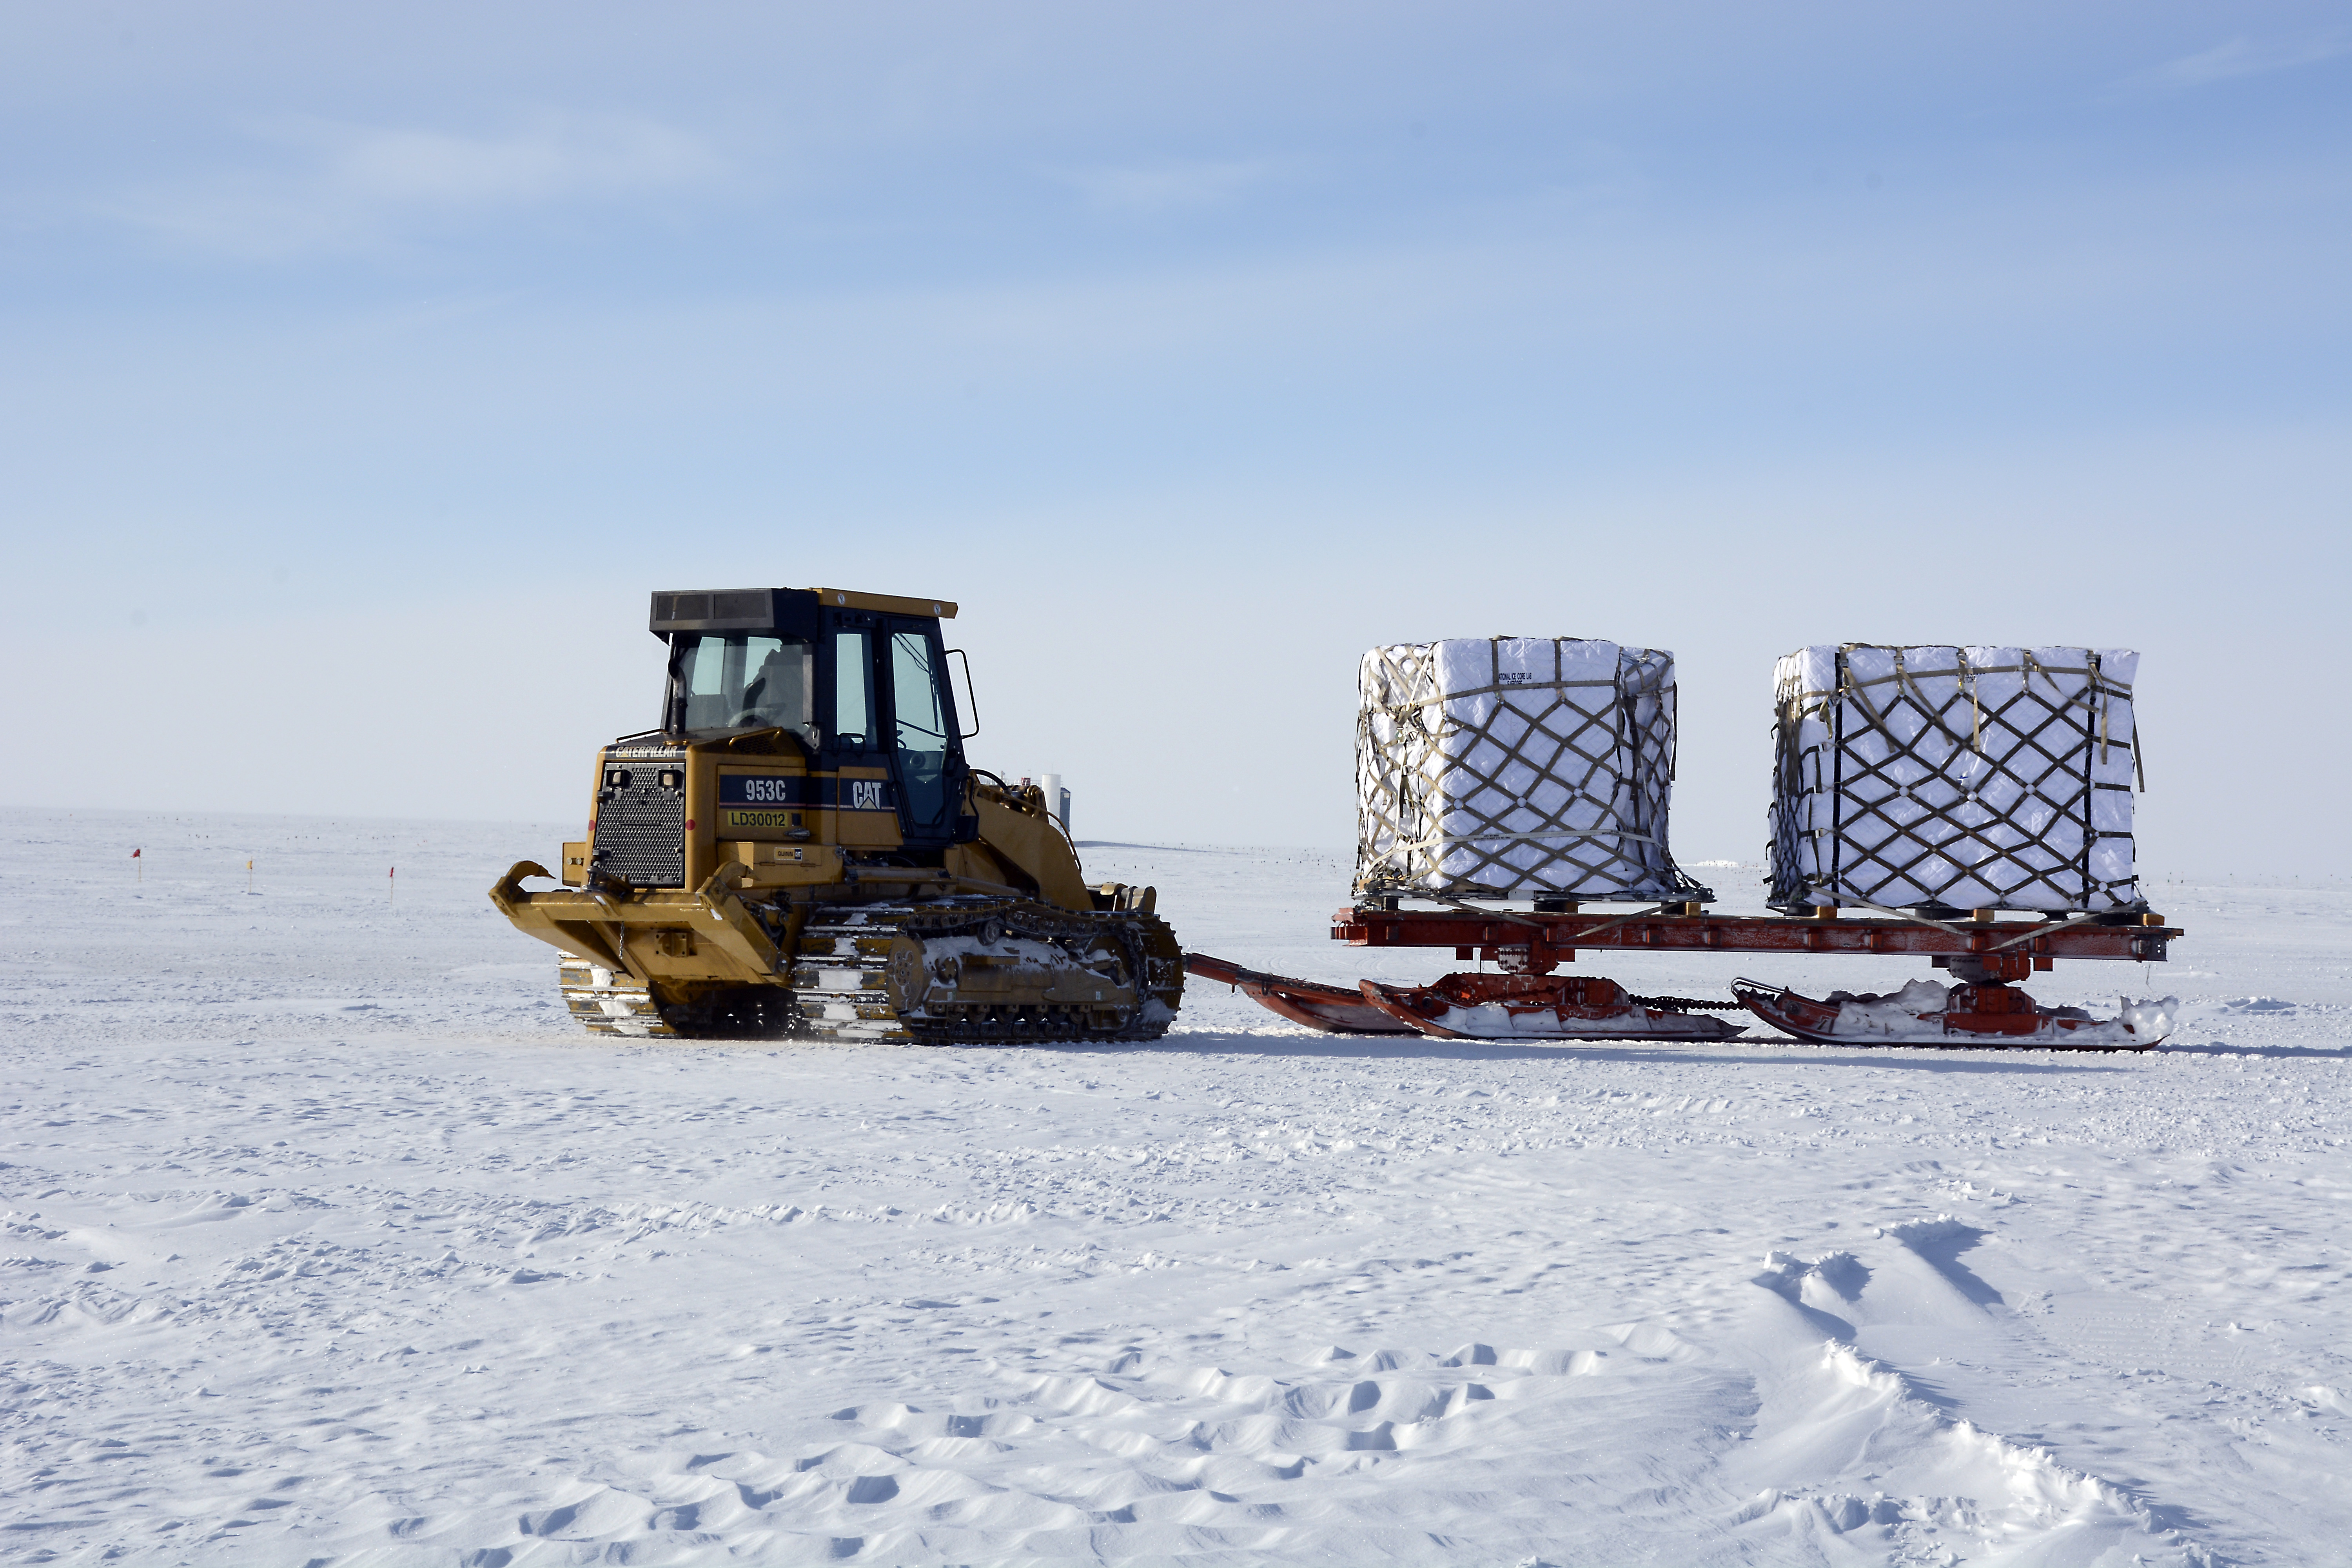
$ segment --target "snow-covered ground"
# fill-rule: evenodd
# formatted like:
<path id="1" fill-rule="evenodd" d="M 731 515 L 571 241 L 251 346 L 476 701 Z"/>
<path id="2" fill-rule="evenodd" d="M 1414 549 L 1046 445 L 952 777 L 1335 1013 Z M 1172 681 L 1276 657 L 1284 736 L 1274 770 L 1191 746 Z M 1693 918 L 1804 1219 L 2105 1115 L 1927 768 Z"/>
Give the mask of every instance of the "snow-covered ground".
<path id="1" fill-rule="evenodd" d="M 2150 1057 L 1823 1049 L 1769 1040 L 1638 1048 L 1315 1037 L 1196 982 L 1176 1033 L 1154 1047 L 1001 1049 L 621 1044 L 578 1034 L 554 999 L 552 954 L 499 921 L 481 894 L 513 858 L 550 858 L 563 827 L 115 816 L 0 812 L 6 1080 L 0 1142 L 0 1343 L 6 1356 L 0 1560 L 344 1564 L 804 1562 L 2325 1563 L 2352 1562 L 2352 895 L 2340 889 L 2159 887 L 2160 905 L 2190 932 L 2168 967 L 2064 966 L 2032 987 L 2047 1002 L 2179 993 L 2188 1026 Z M 1358 953 L 1324 937 L 1347 877 L 1338 854 L 1093 847 L 1089 876 L 1150 881 L 1188 947 L 1316 979 L 1433 975 L 1444 955 Z M 1638 990 L 1715 995 L 1739 968 L 1814 988 L 1891 988 L 1903 965 L 1585 956 Z M 1735 908 L 1753 873 L 1710 871 Z"/>

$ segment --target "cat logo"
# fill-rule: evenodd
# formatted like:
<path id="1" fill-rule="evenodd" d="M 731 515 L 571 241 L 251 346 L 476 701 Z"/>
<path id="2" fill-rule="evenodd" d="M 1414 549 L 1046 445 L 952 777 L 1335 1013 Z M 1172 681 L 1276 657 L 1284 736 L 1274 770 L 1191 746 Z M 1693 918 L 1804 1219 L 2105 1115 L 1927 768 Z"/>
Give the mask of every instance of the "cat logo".
<path id="1" fill-rule="evenodd" d="M 849 781 L 851 788 L 851 810 L 884 810 L 882 800 L 882 781 Z"/>

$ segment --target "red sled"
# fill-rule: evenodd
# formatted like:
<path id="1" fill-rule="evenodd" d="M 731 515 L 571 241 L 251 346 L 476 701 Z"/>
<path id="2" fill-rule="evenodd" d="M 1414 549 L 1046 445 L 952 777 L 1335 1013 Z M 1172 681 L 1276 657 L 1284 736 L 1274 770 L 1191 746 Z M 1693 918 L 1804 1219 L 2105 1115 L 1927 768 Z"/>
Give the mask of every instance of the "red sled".
<path id="1" fill-rule="evenodd" d="M 1400 1036 L 1416 1032 L 1365 999 L 1360 991 L 1254 971 L 1205 954 L 1186 953 L 1185 969 L 1190 973 L 1213 982 L 1228 984 L 1286 1019 L 1324 1033 Z"/>
<path id="2" fill-rule="evenodd" d="M 1909 1047 L 2120 1051 L 2150 1049 L 2161 1045 L 2173 1028 L 2178 998 L 2124 1005 L 2120 1017 L 2102 1020 L 2079 1008 L 2044 1008 L 2020 989 L 2000 984 L 1958 984 L 1949 988 L 1922 981 L 1885 995 L 1835 993 L 1827 1000 L 1816 1000 L 1769 984 L 1740 978 L 1731 984 L 1733 994 L 1767 1025 L 1782 1033 L 1816 1044 L 1847 1047 Z"/>
<path id="3" fill-rule="evenodd" d="M 1718 1040 L 1738 1037 L 1744 1031 L 1721 1019 L 1684 1010 L 1684 999 L 1634 997 L 1612 980 L 1601 977 L 1456 973 L 1423 987 L 1390 985 L 1368 980 L 1360 984 L 1363 999 L 1423 1035 L 1453 1039 Z"/>

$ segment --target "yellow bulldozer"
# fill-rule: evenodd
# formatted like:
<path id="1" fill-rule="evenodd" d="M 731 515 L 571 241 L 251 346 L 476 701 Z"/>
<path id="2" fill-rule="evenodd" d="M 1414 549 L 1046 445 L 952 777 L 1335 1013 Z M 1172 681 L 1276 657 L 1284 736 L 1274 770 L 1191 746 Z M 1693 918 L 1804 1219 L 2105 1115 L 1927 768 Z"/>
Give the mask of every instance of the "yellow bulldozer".
<path id="1" fill-rule="evenodd" d="M 1149 888 L 1087 884 L 1075 848 L 1036 787 L 1013 784 L 964 761 L 962 729 L 940 629 L 954 604 L 830 589 L 655 592 L 649 629 L 668 649 L 660 723 L 601 749 L 587 838 L 563 846 L 560 879 L 533 860 L 516 863 L 489 895 L 519 929 L 560 949 L 561 988 L 572 1013 L 593 1033 L 687 1038 L 908 1039 L 934 1044 L 1153 1039 L 1166 1031 L 1181 999 L 1182 954 Z M 555 889 L 525 890 L 528 878 L 558 879 Z"/>

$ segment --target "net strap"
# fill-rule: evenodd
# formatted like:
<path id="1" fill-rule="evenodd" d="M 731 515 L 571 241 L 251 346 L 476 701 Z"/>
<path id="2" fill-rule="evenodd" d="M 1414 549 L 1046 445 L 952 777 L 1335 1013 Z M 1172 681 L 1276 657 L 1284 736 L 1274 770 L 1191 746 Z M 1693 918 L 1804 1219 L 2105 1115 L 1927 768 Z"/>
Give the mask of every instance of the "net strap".
<path id="1" fill-rule="evenodd" d="M 2131 836 L 2092 825 L 2096 790 L 2133 788 L 2094 780 L 2089 773 L 2093 748 L 2103 763 L 2121 745 L 2133 755 L 2133 783 L 2146 788 L 2137 736 L 2116 740 L 2112 712 L 2116 698 L 2130 701 L 2130 687 L 2107 676 L 2095 651 L 2079 667 L 2047 665 L 2024 649 L 2017 665 L 1972 666 L 1961 649 L 1953 672 L 1955 697 L 1940 703 L 1927 695 L 1900 648 L 1893 648 L 1887 673 L 1859 678 L 1849 657 L 1861 644 L 1838 650 L 1835 689 L 1789 693 L 1777 718 L 1780 785 L 1775 794 L 1775 900 L 1818 889 L 1833 889 L 1839 903 L 1876 909 L 1862 893 L 1904 882 L 1936 899 L 1969 882 L 1988 886 L 1990 869 L 2006 872 L 2005 897 L 2040 887 L 2068 902 L 2136 888 L 2137 876 L 2094 881 L 2088 858 L 2095 841 Z M 1801 726 L 1813 717 L 1827 724 L 1834 778 L 1805 780 Z M 1797 829 L 1790 820 L 1799 795 L 1827 789 L 1836 814 L 1831 826 Z M 1839 721 L 1846 708 L 1843 699 L 1885 742 L 1885 755 L 1874 761 L 1862 753 Z M 1795 840 L 1802 836 L 1827 848 L 1831 864 L 1806 871 L 1793 861 Z M 1945 775 L 1963 749 L 1986 764 L 1980 776 L 1965 784 Z M 2018 674 L 2018 689 L 2005 700 L 1987 701 L 1982 679 Z M 1969 741 L 1964 743 L 1945 715 L 1963 696 L 1969 705 Z M 1998 758 L 1985 746 L 1989 721 L 2016 739 Z M 1913 741 L 1901 740 L 1894 719 L 1906 706 L 1922 721 Z M 1957 798 L 1938 805 L 1922 797 L 1922 786 L 1935 783 L 1952 785 Z M 2002 781 L 2015 787 L 2011 805 L 1995 808 L 1988 798 Z M 1948 742 L 1952 752 L 1939 759 L 1924 751 L 1932 731 Z M 1963 865 L 1946 852 L 1963 846 L 1979 856 Z M 1890 808 L 1900 801 L 1918 813 L 1904 822 Z M 2054 838 L 2079 835 L 2080 848 L 2063 848 Z M 1906 764 L 1926 775 L 1913 782 L 1896 776 Z M 2060 676 L 2080 678 L 2081 689 L 2068 692 Z M 1932 861 L 1940 858 L 1953 869 L 1939 880 Z M 1921 830 L 1934 826 L 1949 831 L 1939 842 Z M 1996 847 L 1988 840 L 1998 834 L 2014 840 Z M 2038 828 L 2023 819 L 2029 814 L 2045 818 Z"/>
<path id="2" fill-rule="evenodd" d="M 1566 892 L 1695 896 L 1704 891 L 1675 868 L 1663 834 L 1668 787 L 1675 763 L 1668 664 L 1643 649 L 1624 649 L 1610 679 L 1568 678 L 1562 640 L 1552 638 L 1549 679 L 1506 679 L 1499 638 L 1490 638 L 1488 679 L 1479 685 L 1437 691 L 1435 649 L 1423 644 L 1377 649 L 1368 658 L 1357 731 L 1360 828 L 1357 892 L 1452 892 L 1491 895 L 1537 883 Z M 1553 853 L 1533 868 L 1505 858 L 1529 845 L 1549 847 Z M 1493 711 L 1473 724 L 1454 704 L 1495 697 Z M 1533 803 L 1546 794 L 1559 797 L 1549 809 Z M 1507 787 L 1507 773 L 1524 782 Z"/>

